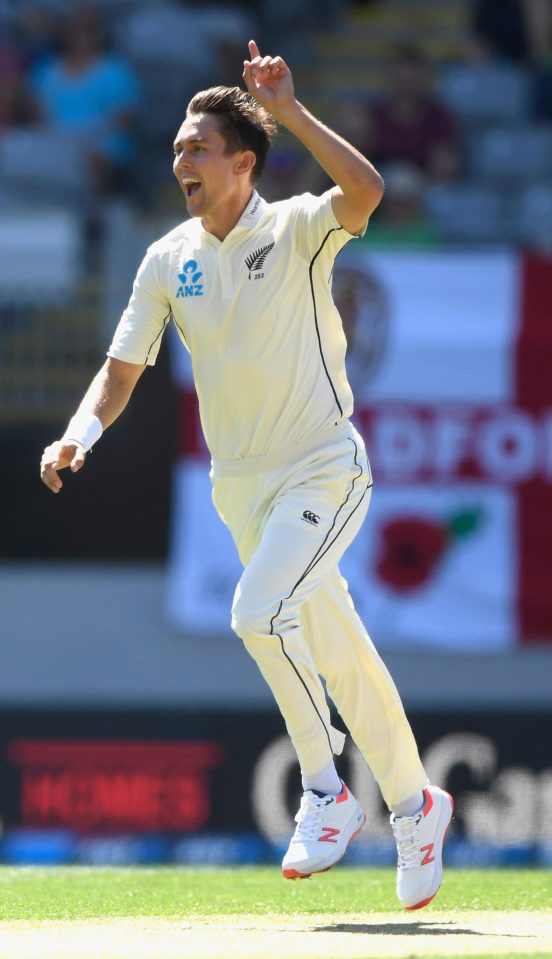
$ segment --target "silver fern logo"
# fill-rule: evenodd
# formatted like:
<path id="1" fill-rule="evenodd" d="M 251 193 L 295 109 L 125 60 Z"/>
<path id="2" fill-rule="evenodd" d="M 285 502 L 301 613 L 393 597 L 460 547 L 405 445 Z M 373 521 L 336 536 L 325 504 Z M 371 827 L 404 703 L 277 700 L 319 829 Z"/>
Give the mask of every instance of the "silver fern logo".
<path id="1" fill-rule="evenodd" d="M 267 257 L 276 243 L 273 242 L 258 249 L 244 259 L 249 271 L 249 280 L 256 280 L 264 277 L 263 267 Z"/>

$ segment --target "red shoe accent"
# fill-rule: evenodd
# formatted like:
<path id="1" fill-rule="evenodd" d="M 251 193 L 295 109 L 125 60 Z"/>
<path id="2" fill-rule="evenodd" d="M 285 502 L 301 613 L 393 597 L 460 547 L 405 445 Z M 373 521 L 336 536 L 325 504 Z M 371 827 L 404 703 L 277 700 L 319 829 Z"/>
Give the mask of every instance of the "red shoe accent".
<path id="1" fill-rule="evenodd" d="M 426 852 L 426 854 L 419 865 L 423 866 L 435 861 L 435 857 L 432 854 L 434 847 L 434 843 L 431 843 L 426 846 L 421 847 L 421 851 Z M 446 835 L 446 829 L 445 832 Z"/>
<path id="2" fill-rule="evenodd" d="M 319 837 L 318 841 L 322 842 L 326 842 L 337 843 L 337 839 L 331 838 L 340 834 L 340 830 L 336 828 L 330 827 L 323 827 L 323 831 L 326 835 Z"/>
<path id="3" fill-rule="evenodd" d="M 343 787 L 341 792 L 336 798 L 336 803 L 340 803 L 347 800 L 349 797 L 349 792 L 345 783 L 343 783 Z"/>
<path id="4" fill-rule="evenodd" d="M 422 908 L 432 901 L 435 897 L 436 893 L 434 895 L 412 906 L 405 907 L 405 911 L 413 911 Z"/>
<path id="5" fill-rule="evenodd" d="M 440 887 L 439 887 L 431 897 L 427 898 L 412 906 L 404 907 L 406 911 L 413 911 L 422 908 L 431 902 L 435 897 Z M 422 847 L 422 851 L 427 848 L 428 852 L 421 865 L 426 864 L 427 856 L 433 848 L 433 843 L 428 847 Z M 450 821 L 443 835 L 442 848 L 443 848 L 445 839 L 450 825 Z M 452 811 L 454 811 L 454 802 L 453 797 L 447 794 L 451 804 Z M 434 803 L 432 799 L 430 803 Z"/>
<path id="6" fill-rule="evenodd" d="M 302 879 L 309 878 L 310 876 L 325 872 L 332 868 L 331 865 L 320 870 L 316 870 L 311 873 L 301 873 L 293 869 L 286 869 L 282 870 L 282 876 L 286 879 Z M 356 832 L 350 837 L 349 843 L 353 841 L 361 831 L 367 818 L 364 816 L 363 821 Z M 344 855 L 346 850 L 345 850 L 343 854 Z M 336 865 L 339 860 L 334 865 Z"/>
<path id="7" fill-rule="evenodd" d="M 432 808 L 433 804 L 433 799 L 431 793 L 427 789 L 423 789 L 423 793 L 425 801 L 422 811 L 424 818 L 428 815 Z"/>
<path id="8" fill-rule="evenodd" d="M 313 875 L 321 873 L 327 871 L 333 867 L 329 866 L 320 870 L 316 870 L 311 873 L 301 873 L 293 869 L 287 869 L 282 871 L 282 876 L 287 879 L 304 879 L 309 878 Z"/>

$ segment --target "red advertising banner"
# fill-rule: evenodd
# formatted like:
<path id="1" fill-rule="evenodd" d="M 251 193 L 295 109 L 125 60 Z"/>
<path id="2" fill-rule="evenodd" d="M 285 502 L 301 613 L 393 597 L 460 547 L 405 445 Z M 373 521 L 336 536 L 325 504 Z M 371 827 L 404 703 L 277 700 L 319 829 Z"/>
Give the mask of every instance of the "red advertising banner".
<path id="1" fill-rule="evenodd" d="M 224 749 L 218 741 L 134 741 L 18 739 L 9 744 L 5 754 L 8 762 L 20 771 L 21 818 L 23 822 L 38 826 L 64 826 L 76 829 L 92 829 L 106 826 L 123 830 L 187 831 L 203 827 L 211 816 L 209 774 L 224 762 Z"/>

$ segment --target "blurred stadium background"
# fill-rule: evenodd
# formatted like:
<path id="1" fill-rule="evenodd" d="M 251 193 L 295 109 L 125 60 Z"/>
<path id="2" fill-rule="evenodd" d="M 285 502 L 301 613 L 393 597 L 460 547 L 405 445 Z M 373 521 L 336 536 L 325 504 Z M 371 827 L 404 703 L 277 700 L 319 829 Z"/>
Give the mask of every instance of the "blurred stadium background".
<path id="1" fill-rule="evenodd" d="M 0 441 L 2 450 L 0 548 L 0 860 L 11 863 L 253 862 L 273 860 L 290 828 L 300 782 L 279 715 L 254 665 L 229 629 L 229 607 L 239 569 L 231 546 L 209 503 L 208 470 L 186 358 L 167 334 L 157 366 L 142 379 L 131 406 L 57 498 L 38 482 L 42 447 L 60 434 L 104 355 L 146 245 L 181 219 L 185 209 L 171 175 L 172 140 L 192 92 L 216 82 L 239 83 L 247 38 L 290 59 L 299 98 L 363 149 L 385 174 L 387 194 L 364 239 L 351 244 L 336 265 L 333 285 L 350 340 L 349 369 L 377 483 L 369 519 L 343 567 L 360 610 L 401 691 L 431 776 L 455 792 L 457 816 L 447 852 L 450 864 L 552 865 L 552 298 L 552 0 L 273 0 L 194 4 L 171 0 L 0 0 Z M 385 810 L 355 748 L 348 747 L 341 767 L 369 811 L 368 826 L 348 857 L 353 863 L 393 863 Z M 304 151 L 282 131 L 260 189 L 269 200 L 329 185 Z"/>

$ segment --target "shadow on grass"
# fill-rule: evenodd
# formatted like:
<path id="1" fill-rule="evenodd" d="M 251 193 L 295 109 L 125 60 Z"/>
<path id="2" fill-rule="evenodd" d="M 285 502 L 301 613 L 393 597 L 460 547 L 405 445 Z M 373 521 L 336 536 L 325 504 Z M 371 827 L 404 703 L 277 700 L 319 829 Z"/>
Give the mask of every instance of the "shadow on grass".
<path id="1" fill-rule="evenodd" d="M 522 936 L 513 933 L 497 932 L 493 931 L 485 932 L 468 928 L 459 928 L 452 922 L 442 922 L 430 923 L 421 921 L 419 922 L 373 923 L 360 922 L 340 923 L 317 927 L 311 930 L 317 932 L 339 932 L 404 936 L 421 935 L 446 936 L 455 935 L 466 935 L 486 937 L 494 937 L 498 935 L 502 938 L 528 938 L 526 934 Z"/>

